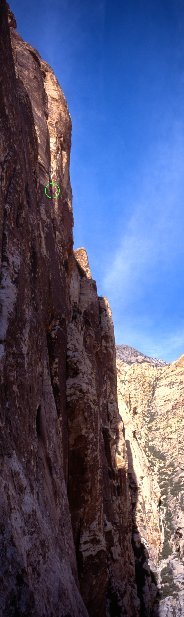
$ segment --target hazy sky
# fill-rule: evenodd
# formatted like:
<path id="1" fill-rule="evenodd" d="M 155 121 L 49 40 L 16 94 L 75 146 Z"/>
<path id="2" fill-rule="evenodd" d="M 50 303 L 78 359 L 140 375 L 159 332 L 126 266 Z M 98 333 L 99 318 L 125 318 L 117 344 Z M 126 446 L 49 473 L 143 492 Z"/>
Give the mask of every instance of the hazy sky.
<path id="1" fill-rule="evenodd" d="M 99 295 L 107 295 L 112 308 L 117 343 L 126 343 L 149 355 L 156 356 L 171 361 L 184 353 L 184 4 L 183 0 L 40 0 L 11 0 L 10 5 L 16 16 L 18 29 L 23 38 L 32 44 L 52 67 L 65 93 L 73 123 L 71 165 L 71 176 L 75 225 L 74 230 L 75 247 L 86 246 L 93 276 L 96 280 Z"/>

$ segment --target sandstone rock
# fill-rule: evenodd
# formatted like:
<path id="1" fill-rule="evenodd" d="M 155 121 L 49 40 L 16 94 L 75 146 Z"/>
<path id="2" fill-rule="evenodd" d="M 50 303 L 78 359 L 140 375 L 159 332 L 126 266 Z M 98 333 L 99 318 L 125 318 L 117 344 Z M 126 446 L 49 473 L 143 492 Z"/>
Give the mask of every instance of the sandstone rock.
<path id="1" fill-rule="evenodd" d="M 82 595 L 90 615 L 138 615 L 139 604 L 135 582 L 134 560 L 131 544 L 131 519 L 129 515 L 129 500 L 127 480 L 127 465 L 124 440 L 123 426 L 120 421 L 117 403 L 115 350 L 112 318 L 110 308 L 106 299 L 97 297 L 96 284 L 91 277 L 86 251 L 80 248 L 75 254 L 77 261 L 72 258 L 69 267 L 70 279 L 71 318 L 68 328 L 67 383 L 68 416 L 69 428 L 69 469 L 68 490 L 76 550 L 79 575 Z M 117 461 L 118 444 L 120 438 L 123 446 Z"/>
<path id="2" fill-rule="evenodd" d="M 184 510 L 183 506 L 184 484 L 184 454 L 183 439 L 184 419 L 183 415 L 184 395 L 184 356 L 169 365 L 147 358 L 131 349 L 124 350 L 124 346 L 118 346 L 117 354 L 118 401 L 120 410 L 125 426 L 125 437 L 128 448 L 130 486 L 133 493 L 132 483 L 135 477 L 138 488 L 138 495 L 135 515 L 136 523 L 143 543 L 147 546 L 149 555 L 149 562 L 157 578 L 160 591 L 159 613 L 160 617 L 182 616 L 184 612 L 183 592 L 184 570 Z"/>
<path id="3" fill-rule="evenodd" d="M 63 617 L 67 614 L 88 616 L 80 593 L 73 537 L 66 485 L 67 451 L 67 418 L 65 388 L 67 295 L 66 289 L 65 253 L 70 250 L 72 234 L 72 217 L 69 199 L 71 193 L 70 186 L 64 186 L 60 207 L 53 201 L 51 206 L 44 193 L 44 181 L 49 178 L 51 162 L 50 141 L 48 126 L 48 106 L 52 107 L 52 93 L 46 95 L 42 68 L 35 52 L 25 44 L 11 27 L 11 32 L 14 61 L 12 54 L 6 2 L 1 2 L 0 15 L 1 78 L 0 97 L 1 137 L 0 161 L 1 165 L 0 198 L 1 222 L 0 230 L 1 246 L 1 424 L 1 579 L 0 612 L 3 616 L 23 615 L 30 616 L 53 615 Z M 58 106 L 62 98 L 62 126 L 58 132 L 58 161 L 57 179 L 62 183 L 64 172 L 60 162 L 63 152 L 69 152 L 70 146 L 69 132 L 70 120 L 66 104 L 57 84 Z M 58 371 L 58 384 L 55 376 Z"/>
<path id="4" fill-rule="evenodd" d="M 16 21 L 6 2 L 2 0 L 0 8 L 0 349 L 0 467 L 0 555 L 0 614 L 4 617 L 122 617 L 181 617 L 183 608 L 183 447 L 182 443 L 183 417 L 183 357 L 171 365 L 147 358 L 125 345 L 117 348 L 117 364 L 119 409 L 117 397 L 116 357 L 112 316 L 107 299 L 99 297 L 84 247 L 73 252 L 73 213 L 69 170 L 71 139 L 71 119 L 64 95 L 51 68 L 28 43 L 24 43 L 16 31 Z M 60 196 L 55 196 L 53 184 L 48 199 L 43 188 L 51 182 L 56 182 L 60 188 Z M 158 584 L 163 594 L 158 603 Z"/>
<path id="5" fill-rule="evenodd" d="M 51 69 L 40 57 L 38 52 L 22 40 L 15 30 L 15 20 L 6 3 L 2 0 L 0 10 L 0 237 L 1 273 L 0 296 L 1 309 L 0 336 L 0 413 L 1 431 L 0 442 L 1 488 L 0 492 L 1 550 L 0 575 L 1 579 L 0 610 L 2 617 L 88 617 L 140 617 L 140 607 L 135 580 L 135 563 L 131 542 L 132 524 L 123 423 L 119 415 L 117 401 L 114 333 L 110 308 L 106 299 L 98 298 L 96 285 L 91 276 L 87 255 L 83 248 L 73 252 L 73 220 L 69 166 L 71 138 L 71 121 L 64 95 Z M 47 199 L 44 188 L 51 181 L 57 182 L 61 190 L 60 196 L 55 198 L 54 190 Z"/>

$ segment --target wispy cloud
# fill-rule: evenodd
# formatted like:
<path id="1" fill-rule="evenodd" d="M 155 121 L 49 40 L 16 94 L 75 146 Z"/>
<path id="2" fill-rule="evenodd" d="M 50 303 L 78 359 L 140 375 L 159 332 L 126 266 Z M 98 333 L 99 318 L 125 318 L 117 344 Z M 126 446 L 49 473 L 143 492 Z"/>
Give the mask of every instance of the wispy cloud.
<path id="1" fill-rule="evenodd" d="M 136 294 L 140 296 L 151 277 L 155 277 L 160 267 L 169 268 L 169 263 L 183 253 L 184 195 L 184 176 L 183 171 L 184 149 L 184 126 L 177 124 L 173 133 L 165 144 L 159 144 L 149 161 L 141 171 L 142 181 L 142 187 L 141 194 L 130 204 L 131 212 L 130 216 L 126 223 L 122 220 L 122 235 L 119 235 L 119 244 L 109 269 L 109 264 L 103 280 L 104 292 L 111 298 L 111 302 L 121 298 L 122 308 L 129 305 L 132 295 Z"/>
<path id="2" fill-rule="evenodd" d="M 164 144 L 158 144 L 148 161 L 140 170 L 141 180 L 138 185 L 142 187 L 138 196 L 133 197 L 130 206 L 130 215 L 126 221 L 122 220 L 122 225 L 117 242 L 117 249 L 113 257 L 111 248 L 110 257 L 103 280 L 103 293 L 108 297 L 112 307 L 115 326 L 115 336 L 118 343 L 124 342 L 138 349 L 148 355 L 171 361 L 175 359 L 184 352 L 184 327 L 182 307 L 182 303 L 177 290 L 175 301 L 173 297 L 175 290 L 174 286 L 179 272 L 179 285 L 181 290 L 181 275 L 184 256 L 183 230 L 184 226 L 184 176 L 183 171 L 184 149 L 184 125 L 176 123 L 172 133 Z M 168 309 L 167 302 L 171 304 Z"/>

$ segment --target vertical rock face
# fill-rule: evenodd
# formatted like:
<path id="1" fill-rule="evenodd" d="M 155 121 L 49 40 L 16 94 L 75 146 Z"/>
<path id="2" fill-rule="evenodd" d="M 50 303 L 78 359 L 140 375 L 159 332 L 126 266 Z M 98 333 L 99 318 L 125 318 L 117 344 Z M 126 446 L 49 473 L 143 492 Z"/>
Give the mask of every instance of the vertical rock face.
<path id="1" fill-rule="evenodd" d="M 73 215 L 69 169 L 71 138 L 71 121 L 64 95 L 51 69 L 31 46 L 23 42 L 17 33 L 15 19 L 4 0 L 0 4 L 0 333 L 0 556 L 0 616 L 5 617 L 148 617 L 181 617 L 183 613 L 183 424 L 183 357 L 171 365 L 147 358 L 126 346 L 117 347 L 117 364 L 111 311 L 107 299 L 98 297 L 96 284 L 92 277 L 85 248 L 73 251 Z M 158 605 L 158 586 L 162 594 Z M 116 369 L 118 377 L 118 410 Z M 48 184 L 48 197 L 43 189 Z"/>
<path id="2" fill-rule="evenodd" d="M 0 447 L 0 509 L 0 555 L 0 614 L 4 617 L 88 617 L 139 617 L 140 606 L 135 579 L 135 564 L 131 541 L 132 527 L 131 508 L 127 478 L 127 457 L 125 449 L 124 430 L 117 406 L 115 350 L 111 312 L 106 299 L 98 297 L 95 283 L 92 278 L 85 249 L 73 252 L 71 191 L 69 173 L 71 122 L 65 98 L 51 69 L 40 57 L 37 51 L 22 41 L 15 29 L 15 19 L 8 9 L 6 2 L 2 0 L 0 8 L 0 228 L 0 306 L 1 310 L 0 333 L 0 418 L 1 424 Z M 48 198 L 43 187 L 50 182 L 56 182 L 62 191 L 58 197 L 52 184 Z"/>
<path id="3" fill-rule="evenodd" d="M 114 337 L 111 313 L 107 300 L 97 296 L 96 285 L 91 276 L 85 249 L 81 249 L 75 252 L 75 259 L 71 258 L 69 267 L 71 310 L 71 317 L 68 328 L 67 379 L 68 421 L 69 425 L 69 458 L 68 491 L 81 588 L 81 592 L 90 615 L 138 615 L 139 602 L 137 598 L 135 583 L 134 559 L 130 541 L 131 531 L 131 520 L 129 516 L 129 500 L 127 482 L 127 466 L 124 442 L 123 424 L 120 420 L 117 403 L 116 384 L 116 370 Z M 120 450 L 120 441 L 123 446 Z"/>
<path id="4" fill-rule="evenodd" d="M 139 529 L 141 542 L 147 547 L 149 555 L 149 564 L 153 572 L 157 577 L 160 590 L 159 617 L 181 617 L 184 613 L 184 596 L 183 592 L 184 570 L 184 453 L 183 440 L 184 418 L 183 414 L 184 398 L 184 355 L 172 364 L 168 365 L 154 359 L 148 358 L 126 346 L 117 346 L 117 372 L 119 409 L 125 424 L 125 431 L 129 464 L 129 480 L 133 501 L 135 490 L 138 494 L 137 504 L 133 526 L 133 543 L 136 560 L 140 570 L 140 559 L 136 552 L 136 545 L 135 528 Z M 146 587 L 142 588 L 140 595 L 142 605 L 148 606 L 150 599 L 150 593 L 147 598 Z"/>
<path id="5" fill-rule="evenodd" d="M 0 291 L 1 311 L 0 355 L 1 369 L 1 578 L 0 613 L 9 617 L 19 614 L 36 616 L 47 615 L 88 615 L 79 590 L 76 560 L 66 486 L 68 459 L 68 438 L 65 382 L 66 378 L 66 365 L 68 300 L 66 288 L 66 268 L 68 255 L 72 245 L 72 226 L 71 193 L 66 163 L 69 159 L 71 122 L 64 97 L 50 68 L 43 63 L 36 52 L 23 42 L 11 26 L 11 46 L 6 3 L 1 1 L 0 26 L 1 83 L 0 88 L 1 145 L 0 159 L 1 169 L 1 210 L 1 287 Z M 62 186 L 61 201 L 47 199 L 44 193 L 44 185 L 51 177 L 53 167 L 51 143 L 57 152 L 57 180 Z M 57 98 L 58 104 L 58 128 L 57 135 L 53 117 Z"/>

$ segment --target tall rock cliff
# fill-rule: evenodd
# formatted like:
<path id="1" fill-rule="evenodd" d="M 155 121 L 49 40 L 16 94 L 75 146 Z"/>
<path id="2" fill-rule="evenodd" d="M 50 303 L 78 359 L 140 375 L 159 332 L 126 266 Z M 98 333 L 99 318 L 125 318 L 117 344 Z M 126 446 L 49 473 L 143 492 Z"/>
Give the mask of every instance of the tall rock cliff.
<path id="1" fill-rule="evenodd" d="M 149 556 L 148 562 L 158 582 L 159 593 L 159 617 L 182 617 L 184 613 L 184 447 L 183 443 L 184 421 L 184 356 L 170 364 L 149 358 L 129 347 L 123 345 L 117 347 L 117 373 L 119 410 L 125 425 L 125 433 L 128 456 L 129 484 L 132 497 L 132 504 L 134 515 L 132 532 L 137 576 L 142 573 L 142 566 L 145 559 L 143 545 L 146 546 Z M 143 583 L 140 587 L 140 598 L 143 611 L 149 600 L 147 585 Z M 137 541 L 137 529 L 139 529 L 140 541 Z M 136 500 L 136 508 L 133 507 Z"/>
<path id="2" fill-rule="evenodd" d="M 72 199 L 69 172 L 71 121 L 64 95 L 51 69 L 40 57 L 38 52 L 17 35 L 15 19 L 3 0 L 0 5 L 0 301 L 0 420 L 1 424 L 0 443 L 0 614 L 4 617 L 140 617 L 140 594 L 137 590 L 134 553 L 132 547 L 132 508 L 129 494 L 127 457 L 125 448 L 124 427 L 118 411 L 116 388 L 116 368 L 113 326 L 110 308 L 106 299 L 97 297 L 96 282 L 92 278 L 85 249 L 73 250 L 73 226 Z M 61 191 L 59 196 L 54 184 L 50 184 L 49 196 L 45 195 L 44 187 L 52 182 L 58 183 Z"/>

